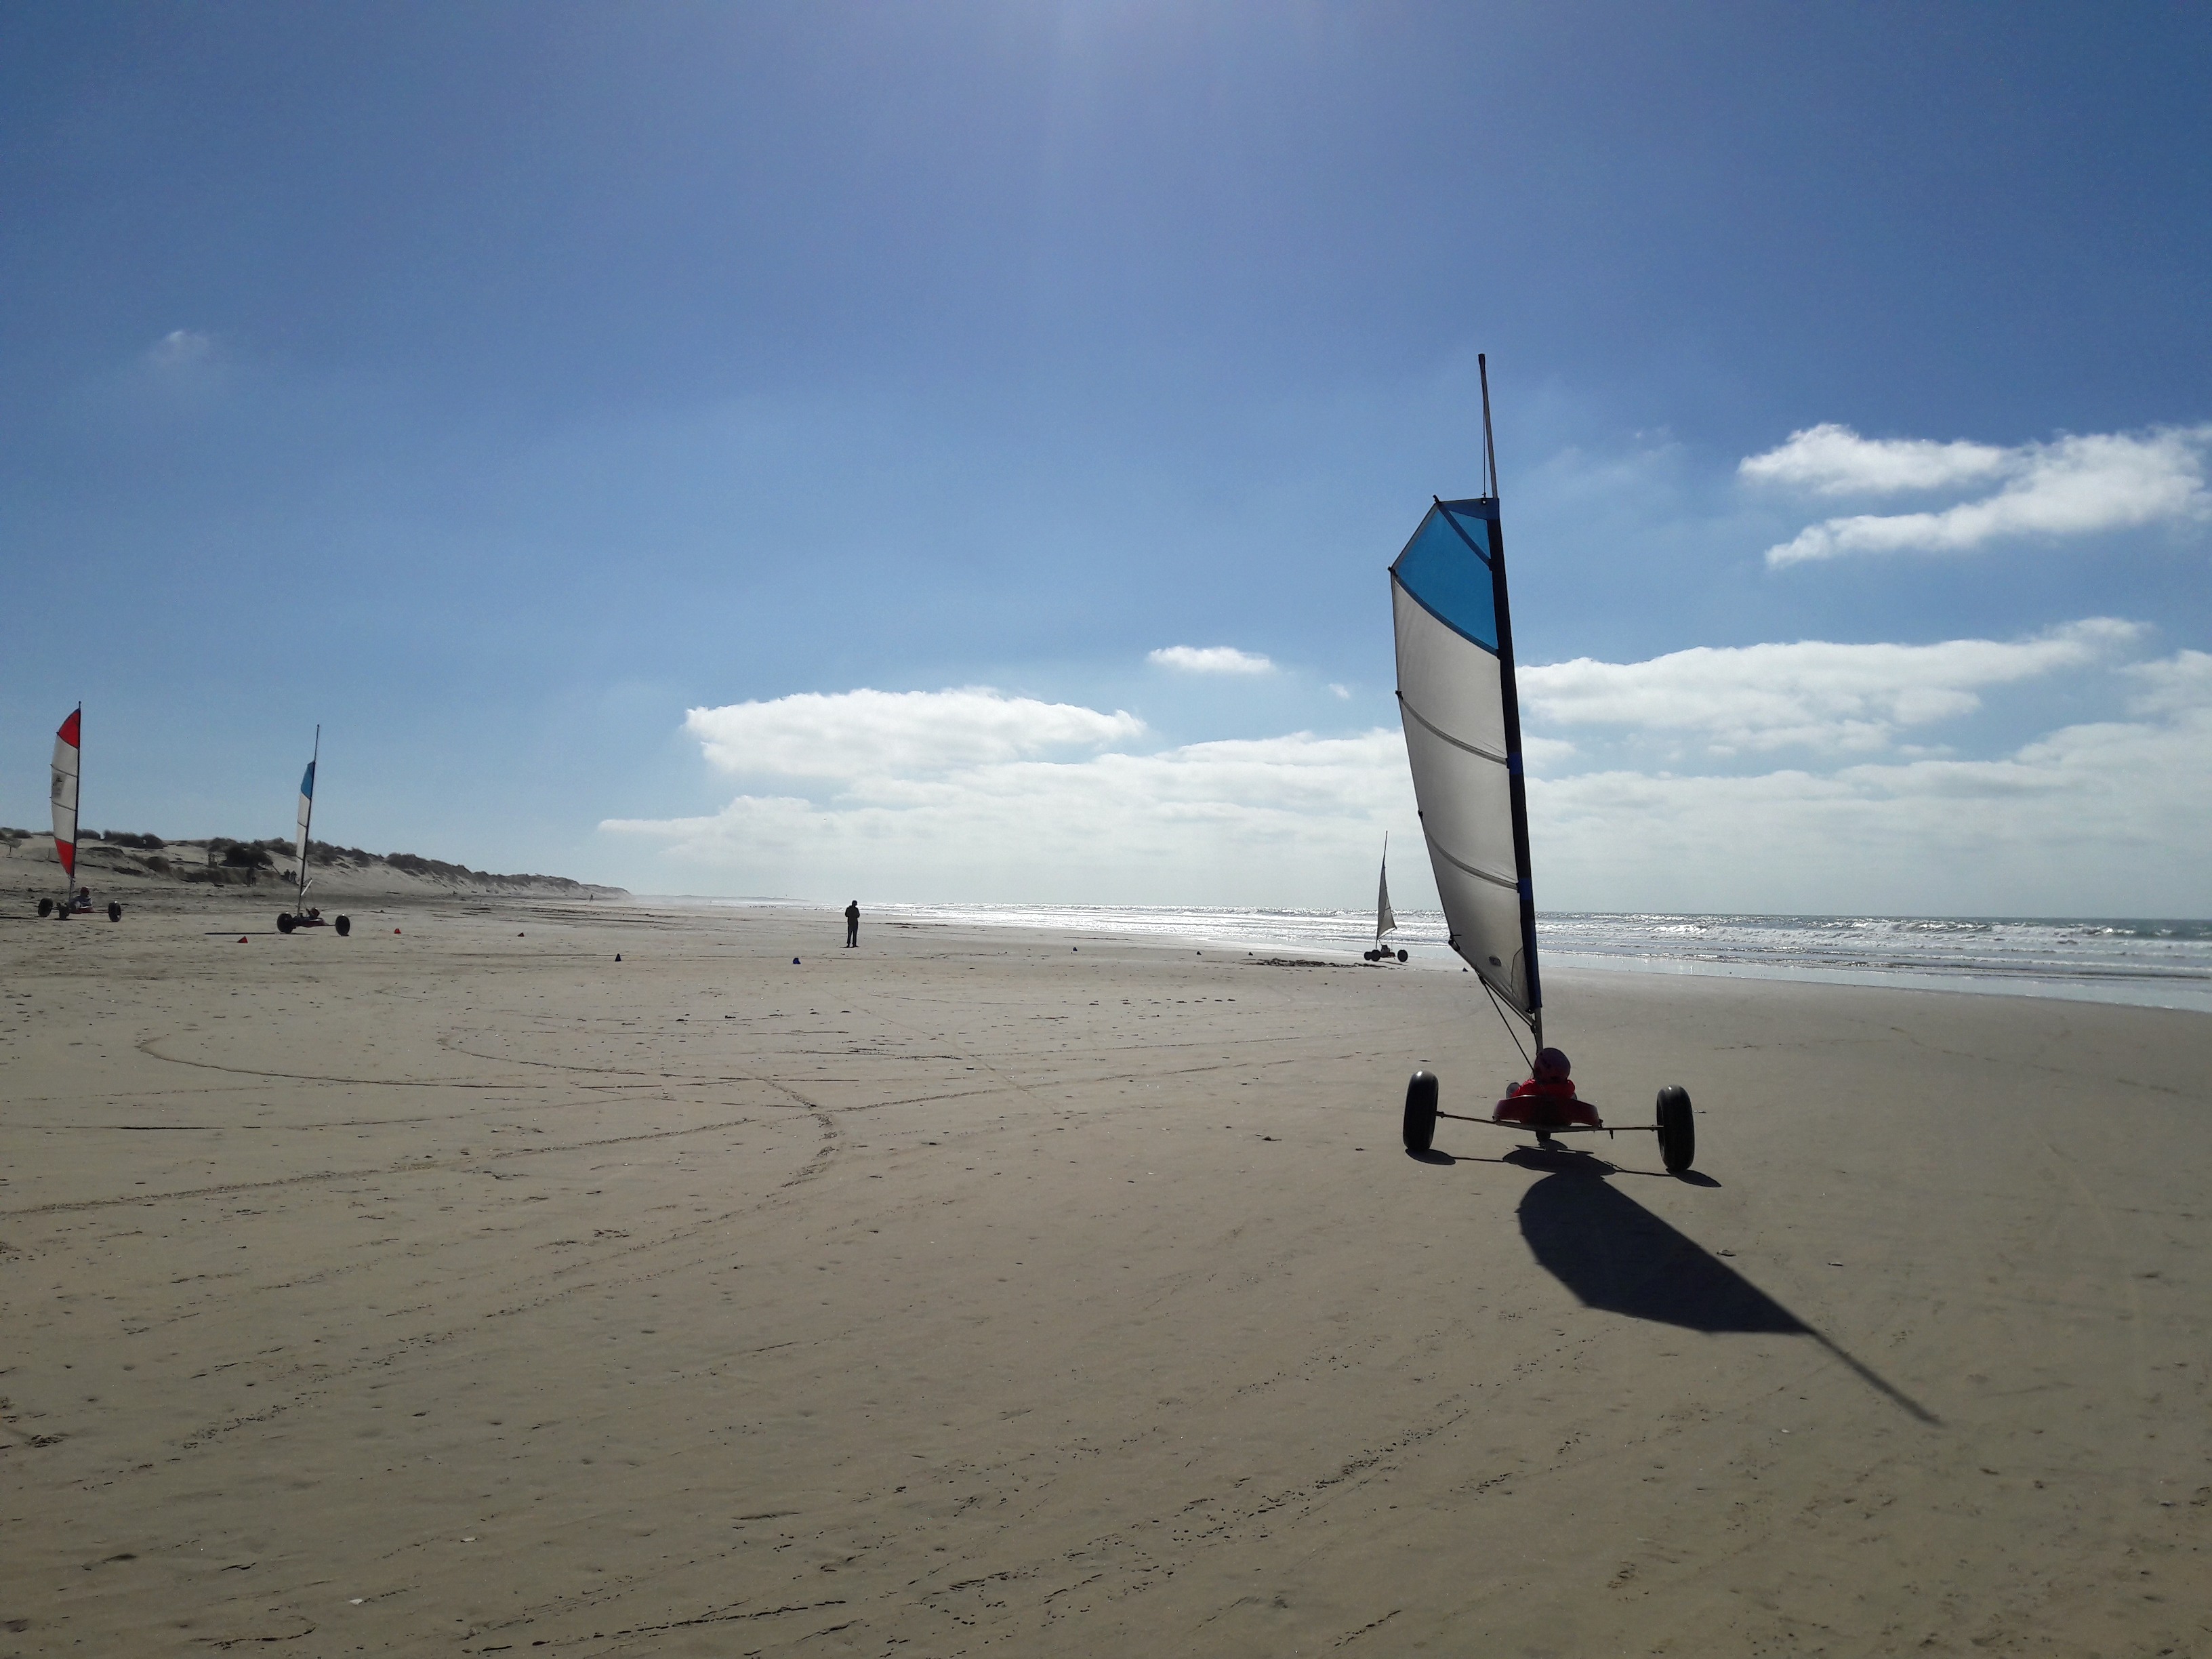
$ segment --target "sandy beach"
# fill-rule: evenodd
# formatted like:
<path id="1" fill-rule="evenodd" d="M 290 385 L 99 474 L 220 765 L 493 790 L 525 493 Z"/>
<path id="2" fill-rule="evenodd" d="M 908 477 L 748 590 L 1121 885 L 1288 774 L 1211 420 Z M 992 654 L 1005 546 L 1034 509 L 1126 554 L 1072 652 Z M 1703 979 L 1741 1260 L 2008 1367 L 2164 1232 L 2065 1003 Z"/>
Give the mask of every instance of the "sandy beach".
<path id="1" fill-rule="evenodd" d="M 1 1653 L 605 1654 L 2200 1654 L 2212 1652 L 2212 1018 L 2185 1012 L 1988 996 L 1585 972 L 1550 977 L 1551 1033 L 1616 1121 L 1647 1123 L 1658 1085 L 1684 1084 L 1699 1112 L 1697 1171 L 1670 1179 L 1645 1133 L 1546 1155 L 1498 1128 L 1446 1122 L 1431 1163 L 1397 1144 L 1404 1077 L 1418 1063 L 1442 1075 L 1447 1109 L 1483 1110 L 1519 1062 L 1464 975 L 1261 960 L 1084 935 L 865 924 L 857 951 L 828 909 L 696 912 L 524 900 L 356 905 L 354 936 L 274 935 L 260 899 L 195 889 L 99 921 L 0 922 Z"/>

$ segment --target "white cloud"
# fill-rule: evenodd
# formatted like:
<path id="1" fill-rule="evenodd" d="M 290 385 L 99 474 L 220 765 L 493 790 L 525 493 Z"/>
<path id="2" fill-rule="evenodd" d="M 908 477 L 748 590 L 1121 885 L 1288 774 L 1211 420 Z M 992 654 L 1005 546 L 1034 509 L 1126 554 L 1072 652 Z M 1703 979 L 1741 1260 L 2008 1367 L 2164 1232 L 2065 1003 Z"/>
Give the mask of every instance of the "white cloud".
<path id="1" fill-rule="evenodd" d="M 2125 671 L 2156 688 L 2143 720 L 2066 726 L 1995 760 L 1929 759 L 1856 765 L 1825 775 L 1792 769 L 1751 777 L 1668 776 L 1631 772 L 1594 773 L 1530 786 L 1540 902 L 1563 908 L 1796 912 L 2179 916 L 2212 915 L 2212 862 L 2203 856 L 2203 823 L 2212 820 L 2212 658 L 2193 652 Z"/>
<path id="2" fill-rule="evenodd" d="M 1276 672 L 1276 665 L 1265 654 L 1249 653 L 1231 647 L 1195 647 L 1180 645 L 1152 650 L 1148 659 L 1156 665 L 1184 672 L 1219 675 L 1255 676 Z"/>
<path id="3" fill-rule="evenodd" d="M 198 331 L 180 329 L 170 331 L 147 351 L 147 361 L 158 368 L 183 368 L 207 362 L 214 354 L 215 343 L 211 336 Z"/>
<path id="4" fill-rule="evenodd" d="M 827 799 L 743 794 L 714 815 L 669 821 L 608 820 L 603 830 L 662 842 L 672 861 L 757 890 L 805 894 L 851 886 L 906 897 L 1226 904 L 1330 902 L 1348 872 L 1364 868 L 1388 827 L 1408 830 L 1415 821 L 1401 734 L 1382 729 L 1335 739 L 1307 734 L 1190 744 L 1150 755 L 1109 753 L 1077 760 L 995 760 L 924 775 L 856 773 Z"/>
<path id="5" fill-rule="evenodd" d="M 2212 708 L 2212 654 L 2185 649 L 2161 661 L 2129 665 L 2124 672 L 2146 689 L 2130 701 L 2130 712 L 2140 714 L 2180 713 L 2193 708 Z M 2212 756 L 2206 756 L 2204 761 L 2212 764 Z"/>
<path id="6" fill-rule="evenodd" d="M 1788 484 L 1832 495 L 1954 489 L 2003 481 L 1993 493 L 1936 510 L 1835 517 L 1807 527 L 1790 541 L 1769 549 L 1766 562 L 1776 568 L 1858 553 L 1968 551 L 1995 540 L 2030 536 L 2075 536 L 2207 516 L 2212 507 L 2205 485 L 2206 450 L 2212 446 L 2212 425 L 2129 434 L 2071 435 L 2008 449 L 1964 442 L 1863 439 L 1847 427 L 1828 424 L 1797 432 L 1781 447 L 1740 462 L 1739 475 L 1755 482 Z"/>
<path id="7" fill-rule="evenodd" d="M 1755 482 L 1784 484 L 1829 495 L 1876 494 L 1949 488 L 1986 482 L 2008 472 L 2014 451 L 1961 441 L 1945 442 L 1924 440 L 1869 440 L 1843 424 L 1826 423 L 1791 434 L 1788 441 L 1772 451 L 1743 459 L 1738 466 L 1741 476 Z"/>
<path id="8" fill-rule="evenodd" d="M 1585 659 L 1522 669 L 1518 681 L 1524 706 L 1539 722 L 1694 733 L 1722 753 L 1803 744 L 1823 750 L 1868 750 L 1887 746 L 1899 730 L 1971 714 L 1980 706 L 1979 690 L 2096 663 L 2142 634 L 2138 624 L 2093 617 L 2024 641 L 1959 640 L 1923 646 L 1808 641 L 1688 649 L 1638 663 L 1616 664 Z"/>
<path id="9" fill-rule="evenodd" d="M 1123 753 L 1142 733 L 1128 715 L 973 691 L 788 698 L 694 714 L 690 727 L 720 767 L 795 781 L 738 797 L 716 813 L 671 820 L 608 819 L 604 830 L 658 850 L 664 889 L 1064 902 L 1358 905 L 1383 828 L 1419 840 L 1401 734 L 1386 727 L 1339 738 L 1305 733 Z M 1575 745 L 1541 733 L 1526 738 L 1539 901 L 1549 908 L 2178 915 L 2212 914 L 2212 865 L 2201 848 L 2212 814 L 2212 653 L 2185 652 L 2112 671 L 2131 696 L 2126 718 L 2069 726 L 1991 759 L 1912 750 L 1849 764 L 1726 776 L 1638 768 L 1573 773 Z M 1782 732 L 1804 732 L 1847 755 L 1855 725 L 1899 730 L 1972 701 L 1980 690 L 2106 659 L 2138 632 L 2131 624 L 2092 620 L 2032 641 L 1912 647 L 1772 646 L 1737 652 L 1680 653 L 1647 665 L 1564 665 L 1541 695 L 1590 726 L 1620 723 L 1765 747 Z M 1404 908 L 1434 904 L 1419 858 L 1392 872 Z"/>
<path id="10" fill-rule="evenodd" d="M 1352 694 L 1348 687 L 1344 684 L 1337 683 L 1329 683 L 1326 689 L 1340 700 L 1348 701 L 1351 697 Z"/>
<path id="11" fill-rule="evenodd" d="M 892 693 L 865 689 L 837 694 L 798 694 L 775 700 L 688 710 L 685 730 L 700 739 L 708 761 L 726 773 L 848 779 L 924 775 L 1070 750 L 1094 750 L 1137 738 L 1146 728 L 1135 715 L 1007 696 L 984 686 L 933 692 Z"/>

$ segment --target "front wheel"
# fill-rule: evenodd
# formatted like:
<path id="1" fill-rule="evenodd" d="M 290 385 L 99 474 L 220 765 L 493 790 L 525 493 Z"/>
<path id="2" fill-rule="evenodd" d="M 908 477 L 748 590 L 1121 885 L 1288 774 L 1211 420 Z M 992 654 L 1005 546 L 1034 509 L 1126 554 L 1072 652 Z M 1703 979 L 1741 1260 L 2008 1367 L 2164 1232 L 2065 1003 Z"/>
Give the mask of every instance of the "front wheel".
<path id="1" fill-rule="evenodd" d="M 1396 952 L 1397 960 L 1401 963 L 1407 963 L 1409 959 L 1409 954 L 1407 950 L 1401 949 Z"/>
<path id="2" fill-rule="evenodd" d="M 289 912 L 279 913 L 276 925 L 281 933 L 289 934 L 293 932 L 296 924 L 294 917 Z"/>
<path id="3" fill-rule="evenodd" d="M 1425 1071 L 1417 1071 L 1409 1080 L 1405 1101 L 1403 1121 L 1403 1140 L 1407 1152 L 1417 1155 L 1425 1154 L 1431 1151 L 1437 1114 L 1438 1079 Z"/>
<path id="4" fill-rule="evenodd" d="M 1686 1090 L 1674 1085 L 1660 1089 L 1656 1101 L 1658 1140 L 1664 1166 L 1670 1174 L 1680 1175 L 1691 1170 L 1695 1152 L 1694 1120 L 1691 1100 Z"/>

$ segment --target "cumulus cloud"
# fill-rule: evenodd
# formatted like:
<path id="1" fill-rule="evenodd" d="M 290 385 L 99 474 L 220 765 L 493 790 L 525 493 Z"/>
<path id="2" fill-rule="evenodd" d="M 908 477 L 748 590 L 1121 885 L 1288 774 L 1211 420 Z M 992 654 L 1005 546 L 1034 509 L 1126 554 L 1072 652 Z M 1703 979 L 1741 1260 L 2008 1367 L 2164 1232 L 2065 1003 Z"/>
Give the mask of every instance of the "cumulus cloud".
<path id="1" fill-rule="evenodd" d="M 1276 665 L 1267 655 L 1247 653 L 1232 647 L 1195 647 L 1179 645 L 1152 650 L 1148 658 L 1153 664 L 1182 672 L 1218 675 L 1245 676 L 1266 675 L 1276 672 Z"/>
<path id="2" fill-rule="evenodd" d="M 1998 485 L 1992 492 L 1937 509 L 1831 517 L 1767 550 L 1767 563 L 1775 568 L 1860 553 L 1969 551 L 1996 540 L 2033 536 L 2075 536 L 2203 517 L 2212 512 L 2204 477 L 2212 425 L 2128 434 L 2081 434 L 2008 448 L 1966 442 L 1864 439 L 1848 427 L 1830 423 L 1800 431 L 1777 449 L 1741 461 L 1738 474 L 1754 483 L 1791 486 L 1826 495 L 1878 495 Z"/>
<path id="3" fill-rule="evenodd" d="M 2174 714 L 2197 708 L 2212 708 L 2212 654 L 2185 649 L 2161 661 L 2129 665 L 2124 672 L 2144 690 L 2130 701 L 2130 712 L 2139 714 Z M 2212 770 L 2212 751 L 2199 758 L 2199 765 Z"/>
<path id="4" fill-rule="evenodd" d="M 1979 690 L 2097 663 L 2142 635 L 2137 623 L 2094 617 L 2023 641 L 1959 640 L 1923 646 L 1806 641 L 1736 647 L 1697 647 L 1632 664 L 1582 659 L 1522 669 L 1518 683 L 1524 708 L 1540 723 L 1693 733 L 1723 754 L 1802 745 L 1827 750 L 1868 750 L 1886 747 L 1901 727 L 1922 726 L 1972 713 L 1980 707 Z"/>
<path id="5" fill-rule="evenodd" d="M 1794 769 L 1739 778 L 1602 772 L 1531 784 L 1532 828 L 1539 846 L 1539 901 L 1571 908 L 1799 912 L 2193 916 L 2212 910 L 2212 864 L 2203 857 L 2203 828 L 2212 808 L 2212 656 L 2190 652 L 2125 671 L 2149 687 L 2134 720 L 2068 726 L 1994 760 L 1931 759 L 1855 764 L 1826 774 Z"/>
<path id="6" fill-rule="evenodd" d="M 2094 618 L 2027 641 L 1960 641 L 1927 647 L 1805 644 L 1680 653 L 1637 665 L 1572 663 L 1524 670 L 1523 703 L 1535 726 L 1525 738 L 1539 900 L 1546 908 L 2166 915 L 2212 913 L 2212 865 L 2201 854 L 2212 797 L 2212 653 L 2185 650 L 2150 663 L 2115 662 L 2140 629 Z M 1383 829 L 1419 840 L 1401 733 L 1392 728 L 1192 744 L 1136 754 L 1147 735 L 1133 716 L 972 690 L 920 695 L 855 691 L 694 711 L 688 726 L 722 771 L 763 779 L 716 812 L 670 820 L 608 819 L 603 830 L 657 851 L 668 887 L 826 896 L 853 890 L 914 899 L 1328 906 L 1361 903 Z M 1978 696 L 2052 672 L 2107 667 L 2125 717 L 2069 726 L 1990 758 L 1868 750 L 1864 733 L 1899 732 L 1972 707 Z M 1784 741 L 1825 744 L 1832 761 L 1741 775 L 1634 765 L 1596 771 L 1557 730 L 1612 726 L 1766 750 Z M 1402 907 L 1433 905 L 1418 856 L 1392 873 Z"/>
<path id="7" fill-rule="evenodd" d="M 1739 475 L 1754 482 L 1783 484 L 1829 495 L 1881 494 L 1948 488 L 1984 483 L 2006 474 L 2014 451 L 1961 441 L 1945 442 L 1924 440 L 1869 440 L 1845 425 L 1825 423 L 1792 434 L 1784 446 L 1740 462 Z"/>
<path id="8" fill-rule="evenodd" d="M 1281 902 L 1285 894 L 1332 895 L 1348 871 L 1364 868 L 1386 828 L 1413 822 L 1412 796 L 1400 734 L 1380 729 L 1346 738 L 1305 734 L 1183 745 L 1146 756 L 1110 752 L 1075 759 L 1000 759 L 921 774 L 860 773 L 821 800 L 795 793 L 740 795 L 715 815 L 667 821 L 607 820 L 603 830 L 659 841 L 675 863 L 734 878 L 756 890 L 806 893 L 862 881 L 910 897 L 1237 904 Z"/>
<path id="9" fill-rule="evenodd" d="M 725 773 L 831 779 L 927 775 L 963 767 L 1014 760 L 1071 750 L 1095 750 L 1139 738 L 1146 729 L 1141 720 L 1121 710 L 1109 714 L 1079 706 L 1005 695 L 989 687 L 974 687 L 933 692 L 886 692 L 865 689 L 835 694 L 797 694 L 774 700 L 690 709 L 685 730 L 701 740 L 707 760 Z"/>

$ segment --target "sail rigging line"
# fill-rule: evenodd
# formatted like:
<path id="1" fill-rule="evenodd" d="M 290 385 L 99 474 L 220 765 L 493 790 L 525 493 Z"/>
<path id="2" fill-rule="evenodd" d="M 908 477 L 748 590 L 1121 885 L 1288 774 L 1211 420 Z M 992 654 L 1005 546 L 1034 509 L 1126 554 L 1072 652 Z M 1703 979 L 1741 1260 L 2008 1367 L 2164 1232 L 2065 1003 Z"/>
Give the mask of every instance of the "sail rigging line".
<path id="1" fill-rule="evenodd" d="M 1534 1063 L 1527 1048 L 1522 1046 L 1512 1022 L 1487 980 L 1484 979 L 1481 982 L 1491 1004 L 1523 1060 L 1533 1073 Z"/>

